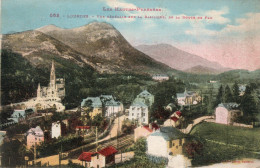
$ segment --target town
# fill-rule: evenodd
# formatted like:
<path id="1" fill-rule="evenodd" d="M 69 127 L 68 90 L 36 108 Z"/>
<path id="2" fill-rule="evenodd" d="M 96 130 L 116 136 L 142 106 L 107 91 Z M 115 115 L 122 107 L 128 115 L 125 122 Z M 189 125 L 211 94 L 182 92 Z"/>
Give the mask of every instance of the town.
<path id="1" fill-rule="evenodd" d="M 63 166 L 72 167 L 92 167 L 96 168 L 107 167 L 166 167 L 185 167 L 206 165 L 239 158 L 259 158 L 260 140 L 257 134 L 260 130 L 259 118 L 260 90 L 259 85 L 252 83 L 228 83 L 223 84 L 216 80 L 209 80 L 203 84 L 191 83 L 186 83 L 173 76 L 162 74 L 155 74 L 149 77 L 140 77 L 149 83 L 137 89 L 125 89 L 130 93 L 123 93 L 109 92 L 90 94 L 85 94 L 83 99 L 78 99 L 77 106 L 68 109 L 63 103 L 67 95 L 67 79 L 55 77 L 61 75 L 56 72 L 56 63 L 53 59 L 50 65 L 49 80 L 47 87 L 38 82 L 37 90 L 33 90 L 35 97 L 19 102 L 14 102 L 1 107 L 1 166 L 11 166 L 28 167 L 32 166 L 53 167 Z M 128 81 L 134 78 L 141 78 L 133 75 L 128 75 L 121 79 Z M 123 101 L 122 97 L 126 95 L 133 94 Z M 114 79 L 114 84 L 119 83 Z"/>

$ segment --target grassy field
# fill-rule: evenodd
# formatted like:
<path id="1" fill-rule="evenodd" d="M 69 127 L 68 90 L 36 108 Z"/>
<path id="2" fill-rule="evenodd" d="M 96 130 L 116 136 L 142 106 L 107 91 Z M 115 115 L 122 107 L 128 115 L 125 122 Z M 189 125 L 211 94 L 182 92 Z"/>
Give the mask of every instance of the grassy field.
<path id="1" fill-rule="evenodd" d="M 191 131 L 191 135 L 205 139 L 211 140 L 227 144 L 237 145 L 242 147 L 246 149 L 247 150 L 256 151 L 260 151 L 260 128 L 252 128 L 254 129 L 238 127 L 222 125 L 223 124 L 210 123 L 206 123 L 206 122 L 198 125 Z"/>

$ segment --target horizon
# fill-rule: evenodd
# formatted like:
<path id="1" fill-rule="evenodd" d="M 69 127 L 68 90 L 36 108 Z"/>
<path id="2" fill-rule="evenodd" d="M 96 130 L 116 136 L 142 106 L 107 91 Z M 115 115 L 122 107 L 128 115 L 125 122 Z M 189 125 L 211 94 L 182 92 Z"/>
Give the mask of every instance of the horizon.
<path id="1" fill-rule="evenodd" d="M 220 64 L 224 67 L 235 69 L 243 69 L 251 71 L 260 69 L 260 49 L 256 46 L 260 46 L 260 14 L 260 8 L 257 0 L 245 2 L 243 0 L 226 2 L 224 1 L 215 2 L 201 1 L 192 2 L 186 1 L 181 2 L 177 1 L 153 1 L 149 4 L 145 1 L 139 2 L 135 0 L 121 0 L 115 1 L 103 0 L 87 2 L 82 0 L 76 2 L 66 1 L 61 2 L 57 0 L 52 1 L 48 0 L 44 1 L 38 0 L 26 0 L 22 1 L 16 0 L 10 0 L 8 1 L 2 1 L 2 34 L 14 33 L 37 29 L 49 25 L 54 25 L 59 28 L 68 29 L 84 26 L 92 22 L 105 22 L 114 26 L 132 46 L 167 44 L 189 53 Z M 174 16 L 189 17 L 198 16 L 213 17 L 209 20 L 185 19 L 177 20 L 163 19 L 141 19 L 133 18 L 127 19 L 97 18 L 96 15 L 102 16 L 117 15 L 135 16 L 139 15 L 143 16 L 148 14 L 151 15 Z M 123 9 L 142 8 L 152 8 L 161 9 L 161 12 L 127 11 L 104 11 L 104 7 L 113 9 L 118 6 Z M 88 15 L 88 18 L 68 18 L 72 15 Z M 61 15 L 59 17 L 49 17 L 52 13 Z"/>

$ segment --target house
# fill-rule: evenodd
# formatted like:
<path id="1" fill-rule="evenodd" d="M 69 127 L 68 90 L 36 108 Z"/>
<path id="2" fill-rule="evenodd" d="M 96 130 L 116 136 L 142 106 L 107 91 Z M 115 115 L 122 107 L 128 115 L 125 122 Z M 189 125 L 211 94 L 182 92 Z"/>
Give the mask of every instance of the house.
<path id="1" fill-rule="evenodd" d="M 158 81 L 164 81 L 169 80 L 169 76 L 164 74 L 159 74 L 152 76 L 152 79 Z"/>
<path id="2" fill-rule="evenodd" d="M 5 136 L 6 136 L 6 131 L 0 131 L 0 146 L 3 144 Z"/>
<path id="3" fill-rule="evenodd" d="M 30 148 L 34 146 L 34 145 L 38 145 L 43 142 L 44 142 L 44 132 L 42 130 L 38 125 L 36 128 L 32 128 L 28 130 L 26 134 L 27 138 L 27 147 Z"/>
<path id="4" fill-rule="evenodd" d="M 91 109 L 91 112 L 90 110 L 89 115 L 91 118 L 92 120 L 96 115 L 101 114 L 102 114 L 102 103 L 99 97 L 87 97 L 87 98 L 82 100 L 81 105 L 81 115 L 85 115 L 85 110 Z"/>
<path id="5" fill-rule="evenodd" d="M 108 147 L 102 149 L 97 152 L 84 152 L 80 155 L 78 159 L 82 161 L 85 161 L 85 167 L 102 168 L 110 165 L 111 164 L 115 163 L 115 155 L 118 151 L 112 146 L 108 146 Z"/>
<path id="6" fill-rule="evenodd" d="M 89 126 L 76 126 L 76 133 L 79 135 L 86 133 L 88 133 L 89 132 L 91 127 Z"/>
<path id="7" fill-rule="evenodd" d="M 84 152 L 79 156 L 78 160 L 82 161 L 82 163 L 86 162 L 84 163 L 86 164 L 81 164 L 85 167 L 88 168 L 92 167 L 91 164 L 91 158 L 94 153 L 95 155 L 95 152 Z"/>
<path id="8" fill-rule="evenodd" d="M 16 110 L 18 109 L 14 110 L 13 115 L 12 113 L 11 118 L 7 118 L 11 120 L 12 120 L 17 123 L 19 123 L 17 122 L 21 119 L 27 118 L 26 117 L 33 113 L 35 112 L 31 109 L 21 110 Z"/>
<path id="9" fill-rule="evenodd" d="M 177 93 L 177 98 L 179 106 L 180 105 L 187 105 L 196 104 L 200 102 L 201 102 L 202 98 L 201 100 L 201 96 L 199 96 L 196 92 L 192 91 L 188 91 L 185 89 L 184 93 Z"/>
<path id="10" fill-rule="evenodd" d="M 137 102 L 141 102 L 145 103 L 148 107 L 151 107 L 154 102 L 154 95 L 153 95 L 146 90 L 143 91 L 139 94 L 137 96 L 135 100 L 134 99 L 134 103 L 135 101 Z"/>
<path id="11" fill-rule="evenodd" d="M 143 124 L 147 124 L 149 123 L 148 118 L 148 107 L 145 103 L 136 101 L 134 101 L 130 107 L 129 110 L 129 114 L 128 119 L 133 121 L 137 121 L 140 125 Z"/>
<path id="12" fill-rule="evenodd" d="M 219 104 L 215 111 L 215 115 L 216 123 L 224 124 L 228 125 L 233 124 L 234 121 L 235 123 L 236 118 L 243 115 L 243 112 L 239 110 L 238 111 L 238 106 L 240 106 L 236 103 L 223 103 Z"/>
<path id="13" fill-rule="evenodd" d="M 167 158 L 169 154 L 170 155 L 173 155 L 182 154 L 182 151 L 183 145 L 185 142 L 185 138 L 184 134 L 177 129 L 172 127 L 161 127 L 161 128 L 151 134 L 147 137 L 147 154 L 150 155 L 157 157 L 163 157 Z"/>
<path id="14" fill-rule="evenodd" d="M 165 121 L 163 125 L 166 126 L 171 126 L 176 127 L 180 125 L 182 120 L 183 120 L 182 115 L 183 114 L 179 111 L 177 111 L 173 113 L 170 117 L 170 118 Z"/>
<path id="15" fill-rule="evenodd" d="M 243 96 L 245 92 L 246 88 L 246 85 L 239 85 L 239 96 Z"/>
<path id="16" fill-rule="evenodd" d="M 100 96 L 101 102 L 102 102 L 104 107 L 105 107 L 105 115 L 106 117 L 117 116 L 117 114 L 122 113 L 124 109 L 122 108 L 124 108 L 122 103 L 118 101 L 115 101 L 115 100 L 112 95 L 102 95 Z"/>
<path id="17" fill-rule="evenodd" d="M 144 137 L 146 138 L 148 136 L 153 132 L 157 130 L 158 128 L 159 130 L 159 126 L 155 123 L 150 123 L 149 125 L 145 125 L 145 126 L 142 125 L 138 127 L 135 129 L 134 130 L 134 141 L 136 142 L 139 138 Z"/>
<path id="18" fill-rule="evenodd" d="M 52 138 L 57 138 L 61 136 L 61 130 L 62 132 L 61 128 L 61 124 L 59 121 L 57 122 L 52 123 L 52 128 L 51 129 L 52 131 L 51 132 Z"/>
<path id="19" fill-rule="evenodd" d="M 172 112 L 173 112 L 173 110 L 177 108 L 175 104 L 173 103 L 169 103 L 165 108 L 165 110 Z"/>

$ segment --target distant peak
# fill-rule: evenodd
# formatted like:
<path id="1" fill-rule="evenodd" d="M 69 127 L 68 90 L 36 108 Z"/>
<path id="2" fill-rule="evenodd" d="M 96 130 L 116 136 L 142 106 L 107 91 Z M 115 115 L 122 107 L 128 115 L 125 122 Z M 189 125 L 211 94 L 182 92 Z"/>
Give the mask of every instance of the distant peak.
<path id="1" fill-rule="evenodd" d="M 100 22 L 94 21 L 96 22 L 92 22 L 84 26 L 93 26 L 103 28 L 114 28 L 111 24 L 104 22 Z"/>
<path id="2" fill-rule="evenodd" d="M 49 25 L 48 25 L 41 27 L 35 30 L 37 30 L 43 32 L 43 33 L 52 31 L 56 30 L 60 30 L 62 28 L 60 28 L 55 25 L 51 24 Z"/>

